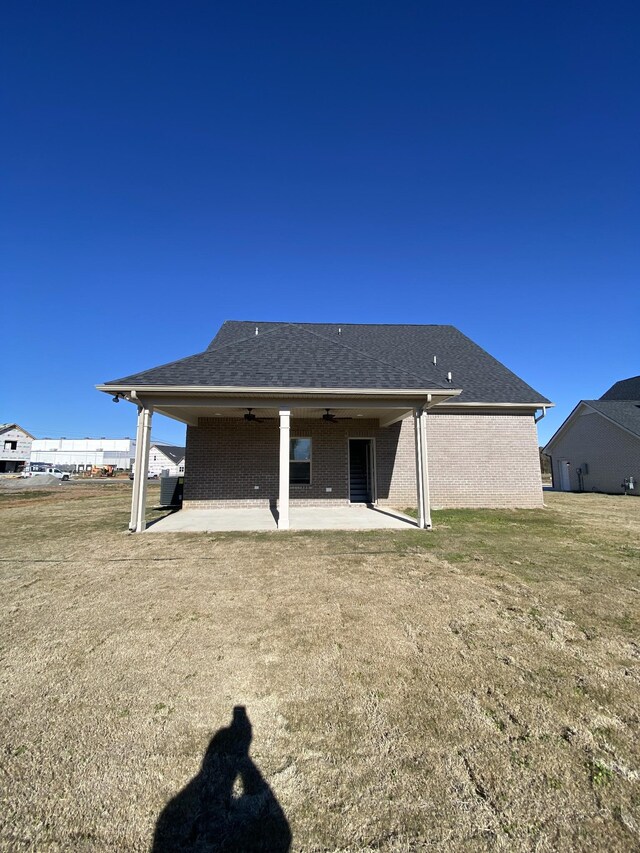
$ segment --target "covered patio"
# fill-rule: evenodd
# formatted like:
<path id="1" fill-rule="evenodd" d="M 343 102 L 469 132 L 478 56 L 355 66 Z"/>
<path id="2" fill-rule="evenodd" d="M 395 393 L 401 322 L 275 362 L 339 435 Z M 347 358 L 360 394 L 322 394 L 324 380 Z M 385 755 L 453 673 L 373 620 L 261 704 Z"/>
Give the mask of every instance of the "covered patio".
<path id="1" fill-rule="evenodd" d="M 150 533 L 197 532 L 268 532 L 278 530 L 278 511 L 267 507 L 228 508 L 180 510 L 148 525 L 145 531 Z M 319 507 L 289 507 L 289 530 L 340 530 L 417 529 L 418 522 L 405 514 L 394 510 L 362 505 L 339 507 L 335 506 Z"/>
<path id="2" fill-rule="evenodd" d="M 254 497 L 247 488 L 237 496 L 237 506 L 188 507 L 149 528 L 155 532 L 206 530 L 372 529 L 413 527 L 431 529 L 429 497 L 426 410 L 460 393 L 456 390 L 444 391 L 439 389 L 401 392 L 334 390 L 308 391 L 296 390 L 298 396 L 285 401 L 280 393 L 260 393 L 260 389 L 250 389 L 252 396 L 210 389 L 169 390 L 116 388 L 115 399 L 124 399 L 137 405 L 138 413 L 135 471 L 147 471 L 153 412 L 168 416 L 195 428 L 205 420 L 230 419 L 240 443 L 248 425 L 251 430 L 263 424 L 264 434 L 272 423 L 276 431 L 272 459 L 277 460 L 277 500 L 250 507 L 242 504 L 244 499 Z M 372 487 L 364 503 L 355 504 L 346 499 L 341 506 L 322 501 L 322 506 L 298 505 L 290 499 L 291 485 L 291 422 L 297 420 L 308 425 L 312 422 L 328 425 L 330 431 L 346 419 L 351 423 L 364 423 L 383 431 L 407 419 L 413 420 L 414 447 L 415 497 L 412 501 L 418 510 L 417 522 L 388 507 L 378 506 L 375 443 L 370 464 Z M 136 476 L 133 484 L 132 507 L 129 529 L 133 532 L 145 532 L 147 479 Z M 102 386 L 101 390 L 114 391 L 113 386 Z M 332 489 L 326 488 L 327 498 L 331 497 Z"/>

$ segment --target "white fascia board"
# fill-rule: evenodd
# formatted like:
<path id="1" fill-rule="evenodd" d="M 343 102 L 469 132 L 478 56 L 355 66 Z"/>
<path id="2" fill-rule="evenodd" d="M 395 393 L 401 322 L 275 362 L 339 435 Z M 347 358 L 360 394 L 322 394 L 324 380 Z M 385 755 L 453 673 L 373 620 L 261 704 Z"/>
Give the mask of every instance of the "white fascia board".
<path id="1" fill-rule="evenodd" d="M 496 403 L 476 402 L 460 402 L 452 405 L 451 408 L 456 410 L 465 408 L 474 409 L 482 408 L 487 409 L 519 409 L 536 410 L 555 407 L 554 403 L 529 402 L 521 403 L 512 403 L 500 402 Z"/>
<path id="2" fill-rule="evenodd" d="M 278 387 L 202 386 L 164 386 L 158 385 L 148 386 L 138 385 L 134 387 L 130 385 L 95 385 L 96 389 L 105 393 L 116 394 L 130 393 L 134 391 L 138 394 L 150 395 L 157 394 L 183 394 L 210 396 L 218 394 L 273 396 L 286 397 L 297 395 L 380 396 L 410 396 L 420 398 L 430 394 L 435 396 L 456 397 L 462 393 L 462 389 L 429 388 L 419 389 L 408 389 L 400 388 L 388 389 L 366 388 L 341 388 Z"/>

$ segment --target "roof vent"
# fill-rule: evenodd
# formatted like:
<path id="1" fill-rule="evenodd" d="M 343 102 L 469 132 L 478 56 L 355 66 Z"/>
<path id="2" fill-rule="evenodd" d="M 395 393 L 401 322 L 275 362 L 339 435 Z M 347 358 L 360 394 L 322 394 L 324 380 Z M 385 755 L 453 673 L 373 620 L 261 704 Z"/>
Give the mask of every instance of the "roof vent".
<path id="1" fill-rule="evenodd" d="M 259 334 L 259 330 L 257 325 L 255 328 L 255 335 L 257 336 Z"/>
<path id="2" fill-rule="evenodd" d="M 437 363 L 437 358 L 435 354 L 433 357 L 433 365 L 436 365 Z"/>
<path id="3" fill-rule="evenodd" d="M 341 327 L 338 327 L 338 334 L 341 335 L 342 333 L 342 331 Z"/>
<path id="4" fill-rule="evenodd" d="M 447 380 L 450 384 L 452 381 L 452 373 L 449 371 L 447 374 Z"/>

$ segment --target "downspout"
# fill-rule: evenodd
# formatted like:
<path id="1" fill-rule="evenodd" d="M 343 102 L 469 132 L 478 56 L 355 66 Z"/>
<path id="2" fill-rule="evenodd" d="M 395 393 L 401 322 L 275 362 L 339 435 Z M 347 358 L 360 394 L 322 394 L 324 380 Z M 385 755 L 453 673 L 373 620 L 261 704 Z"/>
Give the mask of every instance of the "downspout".
<path id="1" fill-rule="evenodd" d="M 542 413 L 540 416 L 536 417 L 534 412 L 534 423 L 537 425 L 546 415 L 547 407 L 543 405 L 541 409 Z M 551 471 L 552 487 L 555 491 L 555 476 L 554 471 L 553 460 L 551 456 L 549 456 Z M 541 458 L 539 452 L 540 462 L 541 467 Z"/>
<path id="2" fill-rule="evenodd" d="M 536 424 L 542 420 L 546 415 L 547 406 L 542 406 L 542 414 L 536 418 L 534 414 L 534 421 Z"/>

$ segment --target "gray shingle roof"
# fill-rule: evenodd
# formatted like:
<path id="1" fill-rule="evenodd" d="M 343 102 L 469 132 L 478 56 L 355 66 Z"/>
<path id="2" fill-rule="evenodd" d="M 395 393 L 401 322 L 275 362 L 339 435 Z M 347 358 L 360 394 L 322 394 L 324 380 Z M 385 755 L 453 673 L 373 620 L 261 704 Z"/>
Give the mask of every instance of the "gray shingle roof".
<path id="1" fill-rule="evenodd" d="M 185 457 L 186 447 L 175 446 L 160 444 L 152 444 L 152 447 L 164 454 L 176 464 L 182 461 Z"/>
<path id="2" fill-rule="evenodd" d="M 640 398 L 636 400 L 588 400 L 582 401 L 597 411 L 634 434 L 640 437 Z"/>
<path id="3" fill-rule="evenodd" d="M 111 385 L 145 385 L 263 387 L 276 388 L 298 387 L 321 388 L 437 389 L 463 388 L 459 402 L 512 403 L 546 403 L 550 402 L 454 327 L 434 325 L 263 323 L 259 321 L 226 321 L 205 352 L 107 383 Z M 452 374 L 452 384 L 446 380 L 449 370 Z"/>
<path id="4" fill-rule="evenodd" d="M 640 375 L 623 380 L 617 382 L 601 396 L 600 400 L 640 400 Z"/>

